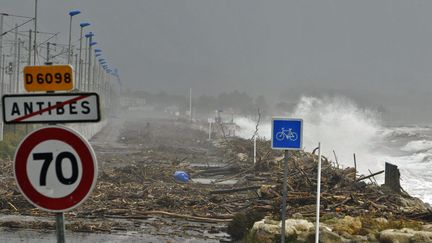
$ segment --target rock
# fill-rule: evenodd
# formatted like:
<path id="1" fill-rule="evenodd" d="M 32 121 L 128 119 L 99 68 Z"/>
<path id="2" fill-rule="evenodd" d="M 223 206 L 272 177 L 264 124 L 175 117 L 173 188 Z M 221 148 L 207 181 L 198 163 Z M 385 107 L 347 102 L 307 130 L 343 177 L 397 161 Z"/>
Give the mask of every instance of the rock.
<path id="1" fill-rule="evenodd" d="M 405 228 L 400 230 L 394 229 L 390 229 L 380 232 L 379 238 L 381 242 L 396 243 L 415 243 L 428 242 L 432 242 L 432 232 L 428 231 L 417 231 L 410 229 Z"/>
<path id="2" fill-rule="evenodd" d="M 368 236 L 365 236 L 357 235 L 355 236 L 348 242 L 353 243 L 367 243 L 378 242 L 375 237 L 375 240 L 370 240 Z"/>
<path id="3" fill-rule="evenodd" d="M 337 243 L 344 242 L 343 238 L 336 233 L 330 231 L 324 230 L 320 230 L 319 241 L 321 243 Z M 315 232 L 309 232 L 309 233 L 305 242 L 315 242 Z"/>
<path id="4" fill-rule="evenodd" d="M 254 237 L 257 242 L 273 242 L 273 241 L 277 235 L 280 235 L 281 225 L 281 221 L 277 221 L 266 219 L 254 223 L 252 230 Z M 287 239 L 296 239 L 298 235 L 304 234 L 313 231 L 314 227 L 314 224 L 306 220 L 302 219 L 289 219 L 285 221 L 285 234 Z"/>
<path id="5" fill-rule="evenodd" d="M 393 229 L 389 229 L 381 232 L 380 231 L 379 238 L 380 242 L 393 243 L 408 243 L 410 242 L 410 238 L 414 235 L 413 234 L 402 232 L 399 230 Z"/>
<path id="6" fill-rule="evenodd" d="M 432 242 L 432 232 L 426 231 L 416 231 L 415 230 L 414 235 L 411 239 L 411 242 L 413 243 L 428 242 Z"/>
<path id="7" fill-rule="evenodd" d="M 432 224 L 426 224 L 422 226 L 422 230 L 425 231 L 431 231 L 432 233 Z"/>
<path id="8" fill-rule="evenodd" d="M 340 233 L 345 232 L 351 235 L 353 235 L 357 234 L 360 229 L 362 228 L 362 224 L 360 218 L 358 217 L 345 216 L 344 218 L 337 221 L 333 228 L 335 232 Z"/>
<path id="9" fill-rule="evenodd" d="M 267 242 L 271 243 L 275 237 L 276 235 L 280 235 L 280 230 L 279 221 L 274 221 L 266 218 L 262 220 L 255 222 L 252 228 L 252 234 L 254 235 L 254 239 L 258 242 L 260 242 L 267 243 Z"/>
<path id="10" fill-rule="evenodd" d="M 285 233 L 287 237 L 291 236 L 295 236 L 300 234 L 303 232 L 307 232 L 314 228 L 314 224 L 306 220 L 302 219 L 289 219 L 285 221 Z"/>
<path id="11" fill-rule="evenodd" d="M 345 232 L 346 237 L 341 236 L 334 232 L 332 230 L 328 225 L 324 223 L 320 223 L 320 233 L 319 238 L 320 238 L 319 242 L 322 243 L 329 243 L 350 242 L 369 242 L 365 236 L 355 236 L 349 235 Z M 298 235 L 298 236 L 295 242 L 304 242 L 311 243 L 315 242 L 315 226 L 308 231 L 309 232 L 304 232 Z"/>
<path id="12" fill-rule="evenodd" d="M 342 240 L 343 242 L 358 243 L 365 243 L 378 242 L 375 237 L 375 240 L 368 239 L 370 238 L 368 236 L 360 235 L 350 235 L 345 232 L 340 236 L 342 236 Z"/>

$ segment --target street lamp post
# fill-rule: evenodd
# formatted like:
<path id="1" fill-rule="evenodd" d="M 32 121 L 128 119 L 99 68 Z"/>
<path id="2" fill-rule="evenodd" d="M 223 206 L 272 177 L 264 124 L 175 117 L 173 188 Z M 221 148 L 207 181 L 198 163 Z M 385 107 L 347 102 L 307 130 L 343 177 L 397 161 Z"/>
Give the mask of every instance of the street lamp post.
<path id="1" fill-rule="evenodd" d="M 75 64 L 74 68 L 75 66 L 74 71 L 74 80 L 77 76 L 78 66 L 79 65 L 78 62 L 78 53 L 75 53 Z"/>
<path id="2" fill-rule="evenodd" d="M 83 22 L 81 23 L 80 24 L 80 39 L 79 56 L 79 65 L 78 69 L 79 69 L 78 79 L 78 83 L 77 88 L 80 89 L 81 89 L 82 69 L 82 55 L 81 57 L 82 49 L 82 37 L 83 28 L 88 26 L 91 24 L 87 22 Z"/>
<path id="3" fill-rule="evenodd" d="M 90 91 L 91 74 L 91 65 L 92 51 L 91 53 L 92 48 L 91 48 L 92 46 L 97 44 L 97 42 L 93 42 L 92 39 L 92 38 L 94 35 L 92 34 L 89 38 L 89 44 L 88 61 L 88 78 L 87 83 L 88 87 L 88 91 Z"/>
<path id="4" fill-rule="evenodd" d="M 95 54 L 93 63 L 93 74 L 92 87 L 93 91 L 95 91 L 98 80 L 96 79 L 98 78 L 96 73 L 97 71 L 97 67 L 98 67 L 96 62 L 96 58 L 101 56 L 102 55 L 101 52 L 103 52 L 99 49 L 96 49 L 94 50 Z"/>
<path id="5" fill-rule="evenodd" d="M 16 73 L 16 93 L 19 93 L 20 77 L 20 64 L 21 48 L 21 44 L 25 41 L 21 41 L 21 40 L 22 39 L 18 38 L 17 48 L 18 47 L 17 53 L 17 57 L 16 68 L 17 68 Z"/>
<path id="6" fill-rule="evenodd" d="M 0 13 L 0 57 L 2 57 L 3 53 L 2 54 L 3 38 L 3 26 L 4 16 L 8 16 L 8 14 L 4 13 Z M 1 66 L 0 64 L 0 69 L 1 73 L 0 74 L 1 81 L 3 84 L 4 76 L 4 70 L 5 68 L 3 64 Z M 2 93 L 3 95 L 3 92 Z"/>
<path id="7" fill-rule="evenodd" d="M 14 42 L 13 61 L 13 72 L 12 77 L 14 81 L 17 77 L 17 70 L 18 66 L 17 64 L 18 52 L 17 54 L 18 47 L 18 43 L 20 40 L 18 37 L 18 26 L 19 25 L 15 24 L 14 38 Z M 10 93 L 12 93 L 15 89 L 15 83 L 11 81 L 10 84 Z"/>
<path id="8" fill-rule="evenodd" d="M 98 53 L 95 55 L 98 59 L 98 66 L 97 71 L 98 69 L 97 80 L 96 87 L 98 91 L 99 91 L 101 83 L 102 83 L 101 72 L 102 67 L 101 66 L 101 61 L 100 57 L 103 55 L 100 53 Z"/>
<path id="9" fill-rule="evenodd" d="M 69 11 L 70 19 L 69 37 L 68 52 L 68 64 L 70 64 L 71 52 L 71 40 L 72 24 L 72 17 L 81 13 L 81 11 L 79 10 L 71 10 L 73 11 Z"/>
<path id="10" fill-rule="evenodd" d="M 90 63 L 88 61 L 88 57 L 87 57 L 89 53 L 90 45 L 89 43 L 91 43 L 91 37 L 94 35 L 92 34 L 94 33 L 90 32 L 85 35 L 86 39 L 86 49 L 88 49 L 84 52 L 85 54 L 85 59 L 84 63 L 86 63 L 86 65 L 90 65 Z M 84 71 L 83 80 L 86 80 L 86 78 L 88 83 L 88 69 L 84 64 L 83 73 Z M 83 86 L 83 90 L 85 90 L 86 87 L 85 82 L 82 82 Z"/>
<path id="11" fill-rule="evenodd" d="M 83 68 L 82 77 L 82 84 L 83 88 L 81 89 L 85 90 L 86 85 L 87 71 L 87 66 L 85 66 L 89 64 L 87 62 L 88 48 L 89 38 L 88 34 L 84 36 L 86 37 L 86 39 L 84 51 L 84 56 L 82 68 Z"/>
<path id="12" fill-rule="evenodd" d="M 97 81 L 96 71 L 97 69 L 96 57 L 97 53 L 95 53 L 93 57 L 93 61 L 92 74 L 92 81 L 91 79 L 92 85 L 91 84 L 92 91 L 95 91 L 95 84 Z"/>

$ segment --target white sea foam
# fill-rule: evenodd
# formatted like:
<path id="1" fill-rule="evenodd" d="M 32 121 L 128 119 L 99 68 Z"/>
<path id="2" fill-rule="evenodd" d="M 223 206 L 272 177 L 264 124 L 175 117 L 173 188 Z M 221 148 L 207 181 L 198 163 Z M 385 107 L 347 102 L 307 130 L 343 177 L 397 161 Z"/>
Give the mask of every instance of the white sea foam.
<path id="1" fill-rule="evenodd" d="M 371 156 L 371 150 L 376 142 L 381 141 L 377 131 L 382 130 L 378 119 L 376 113 L 370 110 L 360 108 L 348 99 L 339 97 L 327 98 L 302 97 L 299 101 L 294 111 L 288 117 L 302 118 L 304 122 L 303 145 L 307 151 L 313 150 L 321 142 L 323 149 L 323 155 L 334 160 L 333 149 L 338 157 L 338 162 L 343 166 L 353 166 L 353 153 L 357 154 L 359 170 L 366 173 L 368 169 L 373 169 L 377 168 L 375 160 Z M 253 134 L 255 130 L 256 122 L 246 118 L 238 118 L 234 121 L 242 128 L 238 136 L 245 138 L 250 138 Z M 258 134 L 262 137 L 271 138 L 271 129 L 270 120 L 260 122 Z M 275 114 L 278 116 L 284 116 L 284 114 Z"/>
<path id="2" fill-rule="evenodd" d="M 414 140 L 416 141 L 411 141 L 401 148 L 401 150 L 409 152 L 416 152 L 421 151 L 428 150 L 432 148 L 432 141 L 428 140 Z"/>
<path id="3" fill-rule="evenodd" d="M 323 155 L 334 161 L 333 149 L 336 153 L 340 164 L 345 167 L 353 167 L 353 152 L 356 156 L 358 171 L 363 174 L 369 174 L 368 170 L 375 171 L 383 169 L 386 161 L 397 164 L 401 171 L 402 185 L 411 195 L 419 197 L 427 202 L 432 203 L 432 196 L 429 192 L 432 187 L 432 129 L 427 127 L 419 127 L 413 126 L 407 127 L 387 128 L 383 126 L 377 113 L 370 109 L 361 108 L 348 98 L 338 97 L 317 98 L 303 96 L 299 101 L 294 110 L 289 114 L 274 114 L 278 116 L 284 116 L 294 118 L 302 118 L 304 122 L 303 136 L 305 151 L 311 151 L 320 141 L 323 149 Z M 242 129 L 238 135 L 244 138 L 250 138 L 255 131 L 256 121 L 245 118 L 238 118 L 234 120 Z M 258 136 L 271 139 L 271 127 L 269 119 L 260 122 Z M 376 178 L 382 183 L 383 176 Z"/>
<path id="4" fill-rule="evenodd" d="M 323 154 L 328 157 L 334 159 L 333 150 L 335 151 L 339 163 L 344 166 L 353 166 L 353 154 L 356 153 L 358 170 L 363 173 L 366 173 L 368 169 L 374 170 L 379 167 L 376 158 L 373 153 L 374 146 L 382 141 L 379 133 L 382 129 L 377 113 L 371 110 L 361 108 L 349 99 L 341 97 L 313 98 L 315 97 L 302 97 L 291 116 L 304 119 L 304 143 L 307 148 L 311 149 L 321 142 L 323 149 Z"/>
<path id="5" fill-rule="evenodd" d="M 240 129 L 237 134 L 240 137 L 247 139 L 251 138 L 254 134 L 255 133 L 256 127 L 258 121 L 243 117 L 238 117 L 234 119 L 234 121 L 240 128 Z M 263 138 L 270 139 L 271 137 L 271 131 L 270 123 L 267 121 L 260 121 L 258 128 L 258 136 Z"/>

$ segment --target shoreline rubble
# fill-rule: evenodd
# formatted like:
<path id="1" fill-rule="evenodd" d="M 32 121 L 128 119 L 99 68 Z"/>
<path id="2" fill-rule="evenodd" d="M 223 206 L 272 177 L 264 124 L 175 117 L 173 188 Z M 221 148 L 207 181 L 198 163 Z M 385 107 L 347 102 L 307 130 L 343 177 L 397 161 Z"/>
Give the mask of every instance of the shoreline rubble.
<path id="1" fill-rule="evenodd" d="M 96 187 L 89 199 L 79 207 L 65 214 L 66 220 L 74 223 L 74 227 L 68 230 L 90 232 L 114 232 L 119 229 L 139 231 L 149 218 L 167 217 L 180 220 L 169 227 L 178 228 L 174 234 L 187 234 L 187 228 L 193 226 L 179 221 L 200 222 L 204 225 L 196 231 L 221 233 L 233 230 L 242 232 L 237 237 L 230 235 L 232 240 L 248 239 L 254 234 L 253 227 L 256 222 L 261 222 L 265 216 L 268 222 L 279 222 L 283 172 L 282 153 L 271 149 L 269 141 L 257 139 L 257 161 L 254 166 L 252 157 L 253 145 L 252 140 L 220 137 L 211 141 L 207 141 L 207 133 L 191 127 L 187 121 L 157 119 L 146 122 L 128 122 L 123 126 L 118 142 L 132 151 L 128 152 L 123 148 L 101 149 L 98 155 L 102 167 Z M 339 168 L 332 162 L 324 158 L 322 162 L 321 215 L 323 234 L 330 238 L 337 236 L 349 240 L 373 240 L 372 235 L 378 240 L 392 233 L 388 229 L 401 230 L 406 227 L 421 232 L 431 232 L 432 215 L 430 206 L 404 192 L 394 193 L 387 188 L 367 181 L 368 177 L 358 177 L 354 168 Z M 313 223 L 315 218 L 317 154 L 299 151 L 290 153 L 289 162 L 287 212 L 288 220 L 306 220 Z M 14 184 L 12 168 L 12 161 L 0 161 L 0 165 L 4 169 L 0 173 L 0 182 L 3 186 L 0 190 L 0 214 L 9 215 L 24 215 L 50 218 L 52 214 L 37 209 L 25 200 Z M 179 170 L 187 172 L 192 180 L 186 183 L 179 183 L 173 177 L 174 172 Z M 250 214 L 254 221 L 246 218 L 234 228 L 238 214 Z M 338 229 L 338 224 L 349 225 L 344 220 L 354 220 L 353 226 L 345 230 Z M 212 183 L 194 183 L 193 179 L 211 179 Z M 417 231 L 402 232 L 411 235 L 409 239 L 419 237 Z M 36 225 L 18 225 L 14 228 L 40 228 Z M 13 223 L 0 221 L 0 227 L 8 227 Z M 382 227 L 374 223 L 376 219 L 387 227 Z M 234 183 L 216 183 L 235 179 Z M 133 224 L 126 224 L 120 220 L 131 220 Z M 104 219 L 113 219 L 117 221 L 104 222 Z M 367 228 L 372 225 L 377 228 Z"/>

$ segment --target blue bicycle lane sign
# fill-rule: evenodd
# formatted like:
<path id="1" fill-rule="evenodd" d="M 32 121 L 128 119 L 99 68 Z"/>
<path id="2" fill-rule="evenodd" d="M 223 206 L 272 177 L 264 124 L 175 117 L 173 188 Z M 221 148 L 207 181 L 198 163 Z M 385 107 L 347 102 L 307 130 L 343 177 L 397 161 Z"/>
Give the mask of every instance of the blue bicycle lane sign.
<path id="1" fill-rule="evenodd" d="M 277 118 L 272 118 L 272 139 L 271 141 L 272 145 L 272 149 L 293 150 L 302 150 L 302 144 L 303 140 L 302 136 L 303 130 L 303 119 Z"/>

